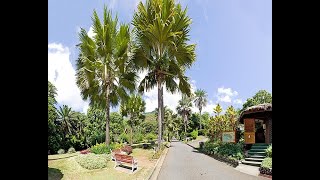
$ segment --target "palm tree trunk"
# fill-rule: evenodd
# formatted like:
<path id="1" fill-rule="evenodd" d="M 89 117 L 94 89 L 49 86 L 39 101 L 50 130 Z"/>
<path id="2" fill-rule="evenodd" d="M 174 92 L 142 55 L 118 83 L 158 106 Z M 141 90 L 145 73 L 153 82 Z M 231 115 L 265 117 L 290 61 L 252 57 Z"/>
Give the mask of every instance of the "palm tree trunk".
<path id="1" fill-rule="evenodd" d="M 161 138 L 162 133 L 162 129 L 163 115 L 163 88 L 160 80 L 158 80 L 158 146 L 157 150 L 160 150 L 161 145 L 161 141 L 162 137 Z"/>
<path id="2" fill-rule="evenodd" d="M 201 125 L 201 118 L 202 118 L 201 114 L 201 110 L 199 108 L 200 116 L 200 126 L 199 130 L 201 130 L 202 126 Z"/>
<path id="3" fill-rule="evenodd" d="M 107 83 L 106 88 L 106 137 L 105 141 L 107 146 L 111 145 L 110 144 L 110 135 L 109 133 L 110 129 L 109 131 L 110 121 L 110 112 L 109 97 L 109 86 Z"/>

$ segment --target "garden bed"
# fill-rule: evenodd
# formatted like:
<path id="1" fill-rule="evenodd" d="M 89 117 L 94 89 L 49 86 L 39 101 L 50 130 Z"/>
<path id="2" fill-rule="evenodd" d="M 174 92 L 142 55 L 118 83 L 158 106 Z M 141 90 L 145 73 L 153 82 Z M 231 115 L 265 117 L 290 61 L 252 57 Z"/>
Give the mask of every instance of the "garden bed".
<path id="1" fill-rule="evenodd" d="M 133 173 L 134 174 L 129 173 L 125 173 L 125 172 L 114 169 L 114 161 L 108 161 L 106 167 L 99 169 L 89 170 L 82 167 L 77 163 L 76 159 L 78 155 L 77 153 L 75 157 L 60 159 L 52 161 L 48 161 L 48 179 L 52 180 L 58 179 L 60 180 L 61 178 L 66 179 L 115 179 L 119 180 L 124 179 L 147 179 L 156 163 L 157 159 L 151 159 L 154 152 L 152 149 L 148 149 L 134 148 L 131 155 L 137 159 L 138 159 L 138 170 Z"/>

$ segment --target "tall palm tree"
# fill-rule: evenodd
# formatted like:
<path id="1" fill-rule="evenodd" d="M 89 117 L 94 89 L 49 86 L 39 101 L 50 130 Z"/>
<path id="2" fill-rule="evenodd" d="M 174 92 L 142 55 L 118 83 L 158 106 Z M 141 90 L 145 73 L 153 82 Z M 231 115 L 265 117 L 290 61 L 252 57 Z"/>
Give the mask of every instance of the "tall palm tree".
<path id="1" fill-rule="evenodd" d="M 105 141 L 108 146 L 110 143 L 110 136 L 109 132 L 110 124 L 110 105 L 114 107 L 118 105 L 120 99 L 124 100 L 128 98 L 128 92 L 134 92 L 137 75 L 133 65 L 130 38 L 129 25 L 125 24 L 118 25 L 118 20 L 117 15 L 113 20 L 111 12 L 104 6 L 103 17 L 103 21 L 101 22 L 95 10 L 94 10 L 92 19 L 94 36 L 93 38 L 89 37 L 87 32 L 82 28 L 79 34 L 80 44 L 78 45 L 80 52 L 77 62 L 77 84 L 81 91 L 83 99 L 89 99 L 91 105 L 96 105 L 106 110 L 106 136 Z"/>
<path id="2" fill-rule="evenodd" d="M 135 39 L 137 45 L 135 49 L 135 63 L 147 71 L 147 73 L 140 83 L 139 90 L 141 92 L 152 89 L 157 85 L 158 91 L 158 150 L 161 144 L 162 125 L 164 113 L 163 100 L 163 87 L 165 86 L 167 90 L 173 93 L 179 90 L 184 94 L 190 95 L 190 85 L 187 78 L 184 74 L 186 69 L 191 67 L 192 64 L 195 60 L 195 44 L 187 44 L 190 28 L 191 20 L 187 15 L 187 9 L 182 10 L 180 3 L 176 5 L 174 0 L 147 0 L 144 5 L 141 1 L 138 6 L 138 10 L 134 14 L 132 24 L 134 25 Z"/>
<path id="3" fill-rule="evenodd" d="M 201 124 L 201 120 L 202 116 L 201 117 L 202 108 L 206 106 L 207 104 L 207 94 L 205 90 L 199 89 L 195 92 L 195 97 L 194 101 L 195 105 L 199 110 L 200 116 L 200 126 L 199 130 L 200 129 L 202 128 Z"/>
<path id="4" fill-rule="evenodd" d="M 189 115 L 191 115 L 192 101 L 193 100 L 189 97 L 183 95 L 181 100 L 179 100 L 177 108 L 176 107 L 178 114 L 180 114 L 182 116 L 184 124 L 185 134 L 186 132 L 186 131 L 188 120 Z"/>
<path id="5" fill-rule="evenodd" d="M 58 115 L 58 119 L 57 120 L 61 122 L 62 128 L 64 131 L 65 138 L 68 133 L 71 135 L 73 130 L 72 121 L 73 121 L 75 117 L 73 112 L 71 108 L 66 105 L 63 105 L 63 107 L 60 106 L 58 112 L 57 110 Z"/>
<path id="6" fill-rule="evenodd" d="M 128 123 L 130 125 L 131 129 L 131 140 L 130 144 L 132 145 L 133 141 L 133 129 L 134 125 L 137 125 L 140 119 L 144 119 L 144 113 L 146 108 L 145 105 L 146 104 L 145 102 L 140 95 L 138 95 L 132 94 L 128 100 L 126 102 L 122 103 L 121 104 L 120 109 L 121 113 L 123 116 L 127 116 L 129 118 Z"/>

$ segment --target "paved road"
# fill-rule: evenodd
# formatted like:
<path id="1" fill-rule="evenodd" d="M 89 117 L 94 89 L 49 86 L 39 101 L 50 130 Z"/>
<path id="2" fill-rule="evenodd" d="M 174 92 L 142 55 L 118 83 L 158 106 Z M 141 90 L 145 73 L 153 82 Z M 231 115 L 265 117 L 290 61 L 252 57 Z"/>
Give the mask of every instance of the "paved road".
<path id="1" fill-rule="evenodd" d="M 222 162 L 216 160 L 210 157 L 200 153 L 196 150 L 189 146 L 183 143 L 179 142 L 172 142 L 166 157 L 161 168 L 158 178 L 158 180 L 206 180 L 244 180 L 269 179 L 264 177 L 258 177 L 250 175 L 240 172 L 236 170 L 232 167 Z"/>

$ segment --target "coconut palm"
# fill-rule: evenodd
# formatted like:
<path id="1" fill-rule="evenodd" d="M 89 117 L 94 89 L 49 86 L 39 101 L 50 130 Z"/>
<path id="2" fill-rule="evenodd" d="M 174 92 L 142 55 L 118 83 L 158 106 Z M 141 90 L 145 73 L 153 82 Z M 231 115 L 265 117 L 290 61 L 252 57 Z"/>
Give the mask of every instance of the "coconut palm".
<path id="1" fill-rule="evenodd" d="M 190 95 L 190 84 L 187 77 L 184 75 L 187 68 L 190 68 L 195 59 L 195 44 L 186 44 L 189 40 L 189 35 L 191 20 L 187 15 L 187 9 L 182 9 L 180 4 L 175 4 L 175 0 L 146 0 L 144 5 L 141 1 L 138 5 L 138 9 L 134 14 L 132 23 L 135 28 L 134 30 L 136 46 L 135 51 L 135 63 L 147 72 L 140 83 L 139 90 L 141 92 L 152 89 L 157 85 L 158 91 L 158 150 L 161 144 L 162 124 L 164 115 L 163 98 L 163 87 L 172 92 L 180 91 L 184 94 Z"/>
<path id="2" fill-rule="evenodd" d="M 200 126 L 199 130 L 200 129 L 202 128 L 201 124 L 201 120 L 202 116 L 201 117 L 202 108 L 206 106 L 207 104 L 207 94 L 205 90 L 199 89 L 195 92 L 195 97 L 194 101 L 195 105 L 199 110 L 200 116 Z"/>
<path id="3" fill-rule="evenodd" d="M 64 132 L 65 138 L 68 133 L 70 134 L 71 136 L 73 128 L 72 123 L 72 122 L 75 118 L 74 113 L 71 108 L 66 105 L 61 106 L 63 107 L 60 106 L 58 112 L 57 110 L 58 115 L 58 119 L 57 119 L 60 123 Z"/>
<path id="4" fill-rule="evenodd" d="M 82 28 L 79 34 L 80 44 L 78 45 L 80 52 L 77 64 L 76 82 L 81 91 L 82 96 L 85 100 L 89 99 L 91 105 L 95 105 L 106 110 L 106 144 L 110 145 L 110 136 L 109 132 L 110 122 L 110 105 L 114 107 L 119 104 L 120 99 L 124 100 L 128 98 L 128 92 L 132 92 L 135 88 L 135 80 L 137 76 L 134 70 L 132 58 L 130 38 L 129 25 L 125 24 L 118 25 L 118 20 L 117 15 L 113 20 L 111 12 L 104 7 L 102 23 L 94 9 L 92 20 L 93 24 L 92 26 L 94 35 L 93 37 L 89 37 L 87 32 Z"/>
<path id="5" fill-rule="evenodd" d="M 131 128 L 130 133 L 131 131 L 131 140 L 130 144 L 132 145 L 133 141 L 133 127 L 139 123 L 139 120 L 144 119 L 144 113 L 146 108 L 145 106 L 145 102 L 140 95 L 138 95 L 132 94 L 129 99 L 125 102 L 122 103 L 120 107 L 121 114 L 124 116 L 126 116 L 129 118 L 128 123 L 129 124 Z"/>
<path id="6" fill-rule="evenodd" d="M 190 114 L 191 116 L 192 101 L 193 100 L 189 97 L 183 95 L 181 100 L 179 100 L 178 105 L 176 109 L 179 115 L 180 114 L 182 116 L 184 124 L 185 134 L 186 132 L 187 125 L 188 123 L 188 118 Z"/>

